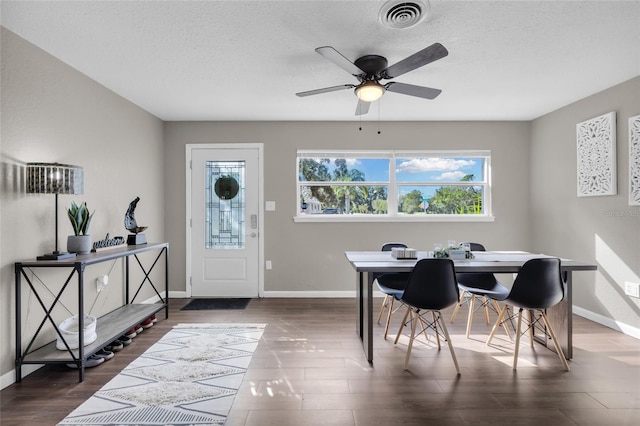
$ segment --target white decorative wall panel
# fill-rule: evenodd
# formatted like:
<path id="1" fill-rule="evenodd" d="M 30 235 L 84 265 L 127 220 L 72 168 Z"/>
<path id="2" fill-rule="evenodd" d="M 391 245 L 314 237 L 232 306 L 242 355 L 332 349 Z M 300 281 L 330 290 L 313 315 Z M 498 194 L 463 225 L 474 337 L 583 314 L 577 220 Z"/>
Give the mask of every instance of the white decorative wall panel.
<path id="1" fill-rule="evenodd" d="M 629 177 L 630 181 L 629 185 L 629 205 L 640 205 L 640 115 L 633 117 L 629 118 Z"/>
<path id="2" fill-rule="evenodd" d="M 617 194 L 616 165 L 616 112 L 612 112 L 577 124 L 577 193 L 578 197 L 589 196 L 612 195 Z"/>

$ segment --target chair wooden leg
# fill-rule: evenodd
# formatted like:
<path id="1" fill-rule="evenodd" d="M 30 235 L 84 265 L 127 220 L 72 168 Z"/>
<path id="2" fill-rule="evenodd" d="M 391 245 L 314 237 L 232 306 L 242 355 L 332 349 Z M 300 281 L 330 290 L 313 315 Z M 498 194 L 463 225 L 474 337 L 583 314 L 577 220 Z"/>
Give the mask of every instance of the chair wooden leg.
<path id="1" fill-rule="evenodd" d="M 542 311 L 542 317 L 545 324 L 554 344 L 557 353 L 560 358 L 563 365 L 566 371 L 570 371 L 568 363 L 560 345 L 551 326 L 545 313 Z"/>
<path id="2" fill-rule="evenodd" d="M 389 328 L 392 314 L 393 312 L 393 307 L 395 299 L 394 297 L 391 297 L 391 302 L 390 300 L 388 311 L 386 323 L 385 327 L 384 338 L 386 341 L 387 337 Z"/>
<path id="3" fill-rule="evenodd" d="M 412 310 L 408 307 L 406 312 L 403 318 L 398 332 L 394 341 L 394 344 L 397 344 L 399 337 L 404 327 L 408 317 L 411 311 Z"/>
<path id="4" fill-rule="evenodd" d="M 503 327 L 510 341 L 513 341 L 508 325 L 504 320 L 502 323 L 502 327 Z M 496 312 L 500 313 L 501 311 L 500 307 L 497 301 L 495 300 L 493 300 L 494 305 L 496 310 Z"/>
<path id="5" fill-rule="evenodd" d="M 487 297 L 483 297 L 483 304 L 485 313 L 486 323 L 488 325 L 490 324 L 489 309 L 489 300 Z"/>
<path id="6" fill-rule="evenodd" d="M 469 338 L 471 329 L 473 316 L 475 307 L 475 301 L 476 297 L 473 293 L 470 298 L 469 305 L 469 311 L 468 316 L 466 333 L 466 337 Z"/>
<path id="7" fill-rule="evenodd" d="M 415 332 L 417 324 L 419 320 L 418 315 L 419 317 L 419 313 L 414 313 L 413 310 L 410 310 L 411 314 L 411 334 L 408 346 L 407 351 L 405 362 L 404 370 L 407 370 L 414 339 L 415 337 Z"/>
<path id="8" fill-rule="evenodd" d="M 517 370 L 518 357 L 520 340 L 522 319 L 523 309 L 519 308 L 517 324 L 516 337 L 513 365 L 513 370 Z"/>
<path id="9" fill-rule="evenodd" d="M 385 309 L 385 307 L 387 307 L 389 301 L 390 295 L 385 295 L 385 296 L 380 312 L 377 320 L 377 324 L 380 324 L 381 319 Z"/>
<path id="10" fill-rule="evenodd" d="M 437 330 L 438 323 L 441 326 L 448 344 L 450 352 L 452 356 L 458 375 L 461 375 L 456 355 L 446 326 L 445 321 L 442 321 L 441 314 L 438 310 L 437 317 L 435 325 Z"/>
<path id="11" fill-rule="evenodd" d="M 452 314 L 450 321 L 453 323 L 458 312 L 465 299 L 466 295 L 466 291 L 462 291 L 462 292 L 460 295 L 459 301 L 456 305 Z"/>
<path id="12" fill-rule="evenodd" d="M 504 317 L 507 310 L 507 306 L 505 305 L 501 311 L 500 309 L 500 313 L 496 322 L 493 327 L 487 340 L 486 345 L 489 345 L 495 334 L 495 333 L 502 322 Z"/>

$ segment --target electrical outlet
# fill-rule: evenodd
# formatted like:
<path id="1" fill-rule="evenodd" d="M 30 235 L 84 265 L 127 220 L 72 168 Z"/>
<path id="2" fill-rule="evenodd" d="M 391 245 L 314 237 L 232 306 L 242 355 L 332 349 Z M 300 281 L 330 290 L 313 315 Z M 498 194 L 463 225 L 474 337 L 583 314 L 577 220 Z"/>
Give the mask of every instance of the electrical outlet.
<path id="1" fill-rule="evenodd" d="M 271 270 L 272 268 L 272 261 L 268 260 L 266 262 L 266 268 L 267 270 Z"/>
<path id="2" fill-rule="evenodd" d="M 96 283 L 97 291 L 98 293 L 104 289 L 107 285 L 109 280 L 108 275 L 103 275 L 97 278 L 96 279 Z"/>
<path id="3" fill-rule="evenodd" d="M 640 283 L 636 283 L 625 281 L 624 286 L 624 290 L 626 295 L 637 298 L 640 298 Z"/>

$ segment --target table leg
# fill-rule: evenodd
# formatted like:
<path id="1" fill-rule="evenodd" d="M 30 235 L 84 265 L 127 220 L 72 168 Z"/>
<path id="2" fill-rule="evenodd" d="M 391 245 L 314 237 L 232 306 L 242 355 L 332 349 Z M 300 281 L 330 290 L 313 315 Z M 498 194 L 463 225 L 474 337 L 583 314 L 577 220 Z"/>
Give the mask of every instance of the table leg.
<path id="1" fill-rule="evenodd" d="M 16 383 L 21 382 L 22 376 L 22 363 L 21 322 L 21 279 L 22 267 L 16 264 L 15 269 L 15 289 L 16 293 L 15 298 L 16 305 L 15 306 L 15 325 L 16 329 L 15 338 L 15 352 L 16 354 L 15 361 Z"/>
<path id="2" fill-rule="evenodd" d="M 357 325 L 358 329 L 358 333 L 362 341 L 363 347 L 366 357 L 369 362 L 373 361 L 373 296 L 372 292 L 373 276 L 370 272 L 359 272 L 358 277 L 357 289 L 358 295 L 358 320 Z"/>
<path id="3" fill-rule="evenodd" d="M 84 289 L 84 265 L 76 264 L 75 270 L 76 269 L 78 277 L 78 322 L 79 330 L 84 330 Z M 85 367 L 86 363 L 84 348 L 84 333 L 79 331 L 78 336 L 79 345 L 78 350 L 78 356 L 80 361 L 80 365 L 78 365 L 79 382 L 83 382 L 84 380 Z"/>
<path id="4" fill-rule="evenodd" d="M 572 276 L 571 271 L 565 271 L 564 277 L 566 285 L 565 292 L 565 296 L 563 301 L 551 308 L 547 310 L 547 316 L 550 324 L 553 329 L 564 354 L 567 359 L 572 359 L 573 355 L 572 346 Z M 555 351 L 552 344 L 547 347 Z"/>
<path id="5" fill-rule="evenodd" d="M 164 295 L 165 311 L 165 319 L 169 319 L 169 304 L 168 300 L 169 294 L 168 286 L 169 274 L 169 247 L 168 245 L 164 248 L 165 258 L 165 291 Z"/>
<path id="6" fill-rule="evenodd" d="M 565 355 L 566 359 L 572 359 L 573 355 L 572 346 L 572 276 L 571 271 L 566 271 L 562 273 L 566 284 L 565 291 L 565 297 L 561 302 L 546 310 L 546 314 L 549 322 Z M 534 336 L 536 341 L 544 345 L 550 350 L 555 352 L 555 348 L 549 339 L 548 333 L 540 333 Z"/>
<path id="7" fill-rule="evenodd" d="M 367 360 L 372 363 L 373 359 L 373 292 L 373 286 L 372 288 L 373 280 L 373 273 L 366 273 L 366 280 L 364 286 L 365 290 L 365 300 L 366 328 L 366 332 L 367 340 L 366 338 L 367 347 L 366 351 L 367 355 Z"/>

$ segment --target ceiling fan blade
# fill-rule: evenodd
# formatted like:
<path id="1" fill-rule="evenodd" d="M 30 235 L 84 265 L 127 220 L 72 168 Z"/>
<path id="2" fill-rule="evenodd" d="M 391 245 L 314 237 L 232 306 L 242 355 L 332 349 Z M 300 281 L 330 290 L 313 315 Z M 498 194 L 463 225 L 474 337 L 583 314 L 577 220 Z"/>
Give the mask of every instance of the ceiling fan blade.
<path id="1" fill-rule="evenodd" d="M 353 88 L 355 87 L 355 85 L 349 84 L 344 84 L 346 85 L 333 86 L 324 88 L 301 92 L 296 93 L 296 96 L 303 97 L 308 96 L 325 93 L 336 91 Z"/>
<path id="2" fill-rule="evenodd" d="M 442 91 L 442 90 L 427 87 L 395 82 L 389 82 L 384 86 L 387 91 L 428 99 L 433 99 L 437 97 Z"/>
<path id="3" fill-rule="evenodd" d="M 324 57 L 349 73 L 355 76 L 365 73 L 358 67 L 331 46 L 323 46 L 315 49 L 315 51 Z"/>
<path id="4" fill-rule="evenodd" d="M 448 51 L 441 43 L 435 43 L 430 46 L 406 58 L 395 64 L 390 66 L 383 72 L 384 78 L 388 79 L 397 77 L 408 72 L 440 59 L 448 55 Z"/>
<path id="5" fill-rule="evenodd" d="M 371 103 L 367 102 L 362 102 L 364 101 L 359 100 L 357 106 L 355 114 L 357 116 L 364 115 L 368 113 L 369 109 Z"/>

